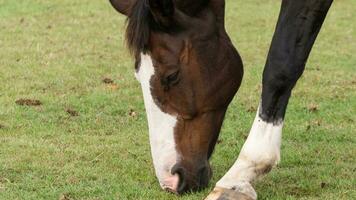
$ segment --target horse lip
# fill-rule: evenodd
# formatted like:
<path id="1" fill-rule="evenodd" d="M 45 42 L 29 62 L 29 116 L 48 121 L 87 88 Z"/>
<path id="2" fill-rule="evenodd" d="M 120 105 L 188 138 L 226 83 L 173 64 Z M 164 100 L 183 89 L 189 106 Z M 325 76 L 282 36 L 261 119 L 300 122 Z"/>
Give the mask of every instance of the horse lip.
<path id="1" fill-rule="evenodd" d="M 172 175 L 165 177 L 164 180 L 160 181 L 161 188 L 166 191 L 171 193 L 178 194 L 177 192 L 179 181 L 179 175 L 177 174 L 172 174 Z"/>

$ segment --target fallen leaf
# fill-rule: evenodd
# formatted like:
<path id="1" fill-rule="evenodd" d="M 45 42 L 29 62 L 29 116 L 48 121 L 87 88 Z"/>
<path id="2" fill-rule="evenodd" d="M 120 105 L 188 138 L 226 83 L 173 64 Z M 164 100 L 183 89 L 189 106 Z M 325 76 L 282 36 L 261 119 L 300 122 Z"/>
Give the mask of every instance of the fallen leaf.
<path id="1" fill-rule="evenodd" d="M 247 112 L 251 113 L 255 113 L 257 110 L 255 107 L 251 106 L 251 107 L 247 109 Z"/>
<path id="2" fill-rule="evenodd" d="M 130 109 L 129 114 L 129 116 L 134 117 L 138 116 L 137 115 L 137 113 L 132 109 Z"/>
<path id="3" fill-rule="evenodd" d="M 18 101 L 17 99 L 15 103 L 18 105 L 25 106 L 38 106 L 42 105 L 42 102 L 38 100 L 30 99 L 19 99 Z"/>
<path id="4" fill-rule="evenodd" d="M 310 104 L 308 107 L 308 111 L 311 112 L 317 112 L 318 110 L 318 105 L 316 104 Z"/>
<path id="5" fill-rule="evenodd" d="M 66 110 L 66 111 L 69 115 L 73 117 L 78 116 L 79 116 L 79 114 L 76 110 L 69 108 L 67 109 Z"/>
<path id="6" fill-rule="evenodd" d="M 117 90 L 119 88 L 117 84 L 113 83 L 111 85 L 110 83 L 107 87 L 112 90 Z"/>
<path id="7" fill-rule="evenodd" d="M 104 78 L 102 81 L 103 83 L 108 84 L 114 84 L 114 81 L 112 79 L 108 78 Z"/>
<path id="8" fill-rule="evenodd" d="M 59 198 L 59 200 L 71 200 L 72 198 L 68 195 L 70 194 L 61 194 Z"/>

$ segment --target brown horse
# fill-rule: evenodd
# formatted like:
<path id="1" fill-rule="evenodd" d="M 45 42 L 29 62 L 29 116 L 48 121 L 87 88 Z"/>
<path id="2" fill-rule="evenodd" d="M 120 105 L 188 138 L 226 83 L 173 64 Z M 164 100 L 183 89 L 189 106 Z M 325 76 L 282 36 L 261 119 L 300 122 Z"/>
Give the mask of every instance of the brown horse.
<path id="1" fill-rule="evenodd" d="M 128 23 L 126 33 L 127 43 L 136 60 L 136 77 L 141 82 L 148 122 L 152 156 L 156 174 L 162 188 L 175 193 L 180 193 L 205 187 L 211 176 L 211 169 L 208 161 L 213 151 L 228 106 L 240 86 L 243 74 L 243 66 L 240 56 L 232 44 L 225 30 L 224 20 L 225 0 L 109 0 L 116 10 L 127 16 Z M 214 191 L 208 198 L 213 199 L 253 199 L 258 198 L 250 183 L 259 176 L 268 172 L 280 160 L 280 146 L 284 115 L 292 89 L 303 71 L 306 61 L 323 22 L 332 0 L 283 0 L 281 12 L 267 61 L 263 77 L 263 87 L 261 103 L 249 136 L 235 164 L 223 178 L 218 182 Z"/>
<path id="2" fill-rule="evenodd" d="M 216 1 L 205 5 L 204 1 L 199 4 L 192 4 L 187 1 L 177 1 L 177 5 L 173 5 L 171 1 L 154 1 L 141 0 L 137 1 L 125 1 L 125 4 L 120 4 L 121 0 L 111 2 L 119 11 L 128 15 L 128 25 L 126 35 L 128 44 L 136 59 L 136 77 L 141 83 L 148 120 L 152 155 L 156 173 L 162 188 L 174 192 L 181 193 L 189 189 L 196 189 L 206 186 L 211 176 L 211 172 L 208 160 L 212 153 L 228 106 L 240 85 L 243 73 L 242 63 L 239 55 L 233 46 L 224 28 L 224 6 L 223 1 Z"/>

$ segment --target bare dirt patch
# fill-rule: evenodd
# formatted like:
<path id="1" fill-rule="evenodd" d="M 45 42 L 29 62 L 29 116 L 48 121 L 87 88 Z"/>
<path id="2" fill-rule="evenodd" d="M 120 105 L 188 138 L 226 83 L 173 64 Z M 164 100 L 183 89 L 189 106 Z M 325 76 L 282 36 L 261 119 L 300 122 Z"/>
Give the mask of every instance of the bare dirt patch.
<path id="1" fill-rule="evenodd" d="M 32 99 L 19 99 L 15 101 L 16 104 L 22 106 L 41 106 L 42 104 L 42 102 L 38 100 Z"/>

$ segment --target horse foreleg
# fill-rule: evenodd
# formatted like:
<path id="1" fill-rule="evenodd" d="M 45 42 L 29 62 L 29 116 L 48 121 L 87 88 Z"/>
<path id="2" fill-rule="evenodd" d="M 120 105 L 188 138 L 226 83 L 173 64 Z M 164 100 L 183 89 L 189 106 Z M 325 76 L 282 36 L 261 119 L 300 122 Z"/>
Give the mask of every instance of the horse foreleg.
<path id="1" fill-rule="evenodd" d="M 224 177 L 218 181 L 214 190 L 207 198 L 208 200 L 223 199 L 257 199 L 257 195 L 251 184 L 255 180 L 260 176 L 269 172 L 280 160 L 280 150 L 282 130 L 285 113 L 292 90 L 304 70 L 307 59 L 329 9 L 333 0 L 283 0 L 280 13 L 264 70 L 262 84 L 263 82 L 261 101 L 257 114 L 248 137 L 242 148 L 237 160 Z"/>

